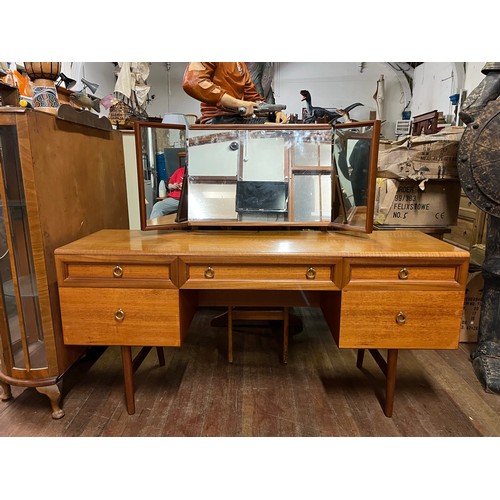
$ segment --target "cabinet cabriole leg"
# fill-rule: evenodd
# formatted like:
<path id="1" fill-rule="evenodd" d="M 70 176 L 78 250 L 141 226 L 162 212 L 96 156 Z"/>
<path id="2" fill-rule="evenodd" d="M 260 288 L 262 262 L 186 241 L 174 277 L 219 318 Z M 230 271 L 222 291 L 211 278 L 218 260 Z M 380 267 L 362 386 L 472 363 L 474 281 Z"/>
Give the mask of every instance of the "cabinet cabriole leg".
<path id="1" fill-rule="evenodd" d="M 64 410 L 60 407 L 61 393 L 60 387 L 60 383 L 52 385 L 35 387 L 39 393 L 44 395 L 48 397 L 51 405 L 52 411 L 52 418 L 56 420 L 62 418 L 65 414 Z"/>
<path id="2" fill-rule="evenodd" d="M 3 392 L 0 396 L 0 400 L 5 401 L 12 399 L 13 395 L 12 397 L 11 387 L 10 385 L 5 383 L 5 382 L 0 381 L 0 387 L 2 388 Z"/>

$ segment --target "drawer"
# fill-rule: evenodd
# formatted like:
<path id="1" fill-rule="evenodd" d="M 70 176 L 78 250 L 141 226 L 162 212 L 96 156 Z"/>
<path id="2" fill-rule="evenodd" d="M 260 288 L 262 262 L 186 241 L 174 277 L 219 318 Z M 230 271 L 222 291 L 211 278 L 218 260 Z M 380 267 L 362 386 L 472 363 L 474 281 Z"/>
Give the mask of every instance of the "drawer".
<path id="1" fill-rule="evenodd" d="M 171 262 L 149 263 L 125 263 L 118 260 L 115 262 L 89 262 L 79 261 L 75 262 L 70 260 L 62 263 L 62 280 L 59 285 L 84 286 L 106 286 L 110 287 L 117 286 L 123 287 L 132 286 L 144 287 L 148 285 L 156 287 L 173 287 L 176 280 L 176 264 Z"/>
<path id="2" fill-rule="evenodd" d="M 64 344 L 89 345 L 167 346 L 180 346 L 179 294 L 178 290 L 151 289 L 87 288 L 63 287 L 59 289 Z"/>
<path id="3" fill-rule="evenodd" d="M 375 292 L 347 291 L 342 293 L 341 314 L 339 337 L 337 341 L 340 348 L 383 348 L 406 349 L 456 349 L 458 345 L 464 299 L 464 291 L 438 291 L 434 292 L 416 291 L 402 293 L 396 292 Z"/>
<path id="4" fill-rule="evenodd" d="M 466 219 L 473 220 L 476 218 L 478 210 L 477 208 L 467 196 L 462 195 L 460 199 L 459 210 L 459 217 L 468 218 Z"/>
<path id="5" fill-rule="evenodd" d="M 199 288 L 199 289 L 216 287 L 220 289 L 237 287 L 241 289 L 278 289 L 282 290 L 299 288 L 302 289 L 338 289 L 335 272 L 337 265 L 318 265 L 290 264 L 283 265 L 269 264 L 229 264 L 225 263 L 219 264 L 208 264 L 188 263 L 180 272 L 181 288 Z"/>
<path id="6" fill-rule="evenodd" d="M 451 227 L 451 233 L 445 237 L 445 240 L 453 244 L 455 244 L 463 248 L 470 249 L 473 244 L 477 243 L 475 239 L 476 232 L 475 221 L 459 218 L 457 221 L 457 225 Z"/>
<path id="7" fill-rule="evenodd" d="M 408 264 L 378 265 L 350 262 L 346 262 L 344 274 L 344 279 L 346 284 L 346 288 L 358 288 L 376 286 L 379 288 L 384 285 L 389 287 L 394 286 L 398 287 L 405 286 L 409 288 L 413 285 L 421 284 L 427 286 L 431 284 L 435 284 L 444 287 L 450 287 L 458 286 L 459 282 L 459 273 L 460 267 L 455 264 L 440 264 L 435 266 L 425 265 L 426 266 Z"/>

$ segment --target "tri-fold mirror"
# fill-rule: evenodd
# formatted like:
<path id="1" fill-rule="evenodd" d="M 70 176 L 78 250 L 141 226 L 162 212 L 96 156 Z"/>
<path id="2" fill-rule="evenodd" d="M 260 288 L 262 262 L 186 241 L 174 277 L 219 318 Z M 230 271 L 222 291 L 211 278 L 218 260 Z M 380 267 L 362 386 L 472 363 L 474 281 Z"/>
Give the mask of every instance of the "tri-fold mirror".
<path id="1" fill-rule="evenodd" d="M 154 122 L 136 122 L 135 127 L 139 187 L 139 198 L 142 230 L 177 229 L 192 227 L 254 227 L 265 226 L 280 228 L 340 228 L 368 232 L 372 230 L 375 185 L 380 127 L 380 120 L 336 125 L 320 124 L 240 125 L 170 125 Z"/>

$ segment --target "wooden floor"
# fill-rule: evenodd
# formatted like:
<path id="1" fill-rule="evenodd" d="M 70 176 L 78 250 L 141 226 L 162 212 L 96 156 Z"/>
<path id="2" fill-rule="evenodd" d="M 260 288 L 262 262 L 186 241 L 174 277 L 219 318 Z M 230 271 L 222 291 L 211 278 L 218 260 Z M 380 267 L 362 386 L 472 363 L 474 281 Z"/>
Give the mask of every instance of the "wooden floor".
<path id="1" fill-rule="evenodd" d="M 234 340 L 234 364 L 226 362 L 226 328 L 211 326 L 211 320 L 219 311 L 199 310 L 182 348 L 165 348 L 166 366 L 158 367 L 155 349 L 150 353 L 135 375 L 136 395 L 136 413 L 129 416 L 125 409 L 120 348 L 94 349 L 64 376 L 63 397 L 64 418 L 52 420 L 48 399 L 33 389 L 13 388 L 14 399 L 0 404 L 0 436 L 48 437 L 69 436 L 290 436 L 500 436 L 500 396 L 486 393 L 475 376 L 469 358 L 475 344 L 463 344 L 455 351 L 400 351 L 393 418 L 385 417 L 380 405 L 384 384 L 383 376 L 371 356 L 366 356 L 363 370 L 356 369 L 356 351 L 337 348 L 318 309 L 294 309 L 303 322 L 303 330 L 291 336 L 288 365 L 279 362 L 279 341 L 270 325 L 262 324 L 250 329 L 236 328 Z"/>

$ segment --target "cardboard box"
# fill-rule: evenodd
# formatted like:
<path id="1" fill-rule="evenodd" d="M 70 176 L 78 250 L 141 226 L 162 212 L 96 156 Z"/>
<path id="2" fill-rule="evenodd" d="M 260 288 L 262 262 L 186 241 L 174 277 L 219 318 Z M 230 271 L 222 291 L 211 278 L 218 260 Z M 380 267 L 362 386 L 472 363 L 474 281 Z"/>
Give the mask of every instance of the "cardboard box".
<path id="1" fill-rule="evenodd" d="M 460 200 L 461 188 L 459 180 L 431 180 L 419 182 L 412 180 L 399 181 L 394 179 L 378 178 L 376 187 L 374 223 L 380 225 L 403 226 L 438 227 L 456 225 Z"/>
<path id="2" fill-rule="evenodd" d="M 483 292 L 484 280 L 481 272 L 476 272 L 472 273 L 469 273 L 468 278 L 461 327 L 459 338 L 459 342 L 477 342 L 479 327 L 480 311 Z"/>
<path id="3" fill-rule="evenodd" d="M 432 135 L 411 136 L 402 140 L 390 143 L 384 142 L 379 149 L 378 164 L 378 177 L 400 179 L 410 179 L 418 181 L 428 179 L 458 179 L 457 160 L 459 143 L 463 133 L 464 127 L 448 127 Z"/>

